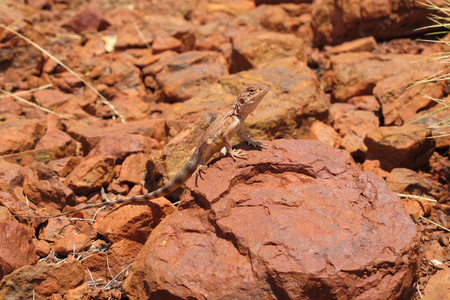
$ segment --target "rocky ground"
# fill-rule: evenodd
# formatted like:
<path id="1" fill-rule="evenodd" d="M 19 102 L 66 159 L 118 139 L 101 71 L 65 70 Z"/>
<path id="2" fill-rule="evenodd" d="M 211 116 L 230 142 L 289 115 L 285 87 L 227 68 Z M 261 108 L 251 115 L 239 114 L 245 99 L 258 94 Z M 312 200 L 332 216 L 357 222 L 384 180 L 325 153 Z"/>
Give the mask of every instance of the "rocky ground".
<path id="1" fill-rule="evenodd" d="M 157 1 L 5 0 L 0 7 L 0 37 L 0 242 L 0 299 L 186 299 L 445 299 L 450 292 L 450 186 L 449 136 L 445 136 L 449 121 L 450 109 L 432 112 L 449 104 L 447 81 L 425 80 L 450 73 L 447 64 L 426 59 L 450 50 L 445 44 L 419 41 L 422 32 L 415 30 L 429 23 L 430 10 L 418 2 L 380 1 L 235 1 L 179 0 Z M 112 208 L 84 210 L 64 218 L 32 219 L 13 215 L 49 215 L 101 201 L 103 190 L 109 198 L 144 194 L 167 182 L 182 166 L 204 129 L 221 113 L 229 109 L 239 91 L 252 82 L 266 83 L 271 89 L 252 116 L 246 121 L 246 131 L 254 140 L 263 140 L 267 147 L 257 150 L 238 144 L 249 152 L 249 160 L 235 163 L 228 157 L 213 160 L 202 178 L 193 178 L 166 198 Z M 52 54 L 65 68 L 14 32 L 20 33 Z"/>

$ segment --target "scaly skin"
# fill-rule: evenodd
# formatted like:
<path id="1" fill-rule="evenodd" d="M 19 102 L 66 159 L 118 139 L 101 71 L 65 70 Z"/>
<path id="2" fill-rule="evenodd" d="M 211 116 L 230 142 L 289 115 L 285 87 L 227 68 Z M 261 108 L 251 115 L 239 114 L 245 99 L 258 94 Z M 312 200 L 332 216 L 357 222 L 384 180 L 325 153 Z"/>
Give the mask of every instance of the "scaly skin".
<path id="1" fill-rule="evenodd" d="M 170 193 L 176 189 L 189 179 L 193 174 L 206 168 L 206 164 L 214 154 L 220 151 L 224 147 L 229 155 L 236 161 L 236 159 L 247 159 L 247 153 L 239 149 L 232 149 L 230 140 L 235 134 L 242 139 L 254 147 L 261 147 L 262 143 L 253 141 L 245 134 L 241 130 L 248 115 L 254 111 L 254 110 L 269 90 L 268 86 L 261 84 L 252 84 L 240 93 L 230 111 L 222 115 L 212 123 L 202 135 L 194 152 L 182 169 L 166 184 L 160 188 L 154 191 L 144 195 L 112 200 L 106 200 L 100 203 L 89 204 L 81 208 L 58 214 L 45 216 L 27 216 L 15 215 L 16 217 L 29 218 L 50 218 L 64 216 L 82 210 L 115 204 L 130 203 L 143 200 L 149 200 L 164 196 Z"/>

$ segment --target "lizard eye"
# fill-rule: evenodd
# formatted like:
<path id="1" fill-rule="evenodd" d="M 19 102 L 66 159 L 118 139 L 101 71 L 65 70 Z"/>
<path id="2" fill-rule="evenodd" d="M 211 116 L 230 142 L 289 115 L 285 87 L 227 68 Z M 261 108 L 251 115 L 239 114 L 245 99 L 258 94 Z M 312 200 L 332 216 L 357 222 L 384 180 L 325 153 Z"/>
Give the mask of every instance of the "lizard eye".
<path id="1" fill-rule="evenodd" d="M 251 88 L 249 90 L 250 93 L 254 93 L 255 91 L 255 89 Z"/>

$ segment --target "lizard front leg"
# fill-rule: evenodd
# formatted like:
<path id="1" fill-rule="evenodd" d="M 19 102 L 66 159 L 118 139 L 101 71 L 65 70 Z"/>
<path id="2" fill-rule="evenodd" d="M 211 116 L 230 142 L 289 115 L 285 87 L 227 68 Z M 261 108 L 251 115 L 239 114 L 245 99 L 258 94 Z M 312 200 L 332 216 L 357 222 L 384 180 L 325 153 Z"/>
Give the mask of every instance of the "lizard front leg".
<path id="1" fill-rule="evenodd" d="M 240 149 L 233 149 L 229 140 L 228 137 L 227 133 L 226 132 L 222 134 L 222 136 L 223 142 L 228 154 L 232 157 L 235 162 L 237 158 L 243 159 L 247 159 L 248 158 L 247 153 Z"/>
<path id="2" fill-rule="evenodd" d="M 264 144 L 258 141 L 253 141 L 249 136 L 244 133 L 240 131 L 236 133 L 238 137 L 245 141 L 250 145 L 256 148 L 259 147 L 263 147 L 264 145 Z"/>

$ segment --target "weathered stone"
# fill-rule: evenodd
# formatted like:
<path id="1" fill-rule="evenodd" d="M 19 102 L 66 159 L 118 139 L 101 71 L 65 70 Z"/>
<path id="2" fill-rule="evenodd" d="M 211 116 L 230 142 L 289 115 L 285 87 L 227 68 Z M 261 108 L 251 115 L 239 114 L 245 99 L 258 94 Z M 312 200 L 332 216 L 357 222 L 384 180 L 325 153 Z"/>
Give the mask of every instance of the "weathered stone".
<path id="1" fill-rule="evenodd" d="M 44 107 L 53 111 L 58 107 L 67 102 L 71 99 L 71 95 L 69 94 L 64 93 L 59 90 L 49 89 L 45 89 L 33 93 L 33 97 L 36 102 L 40 105 Z"/>
<path id="2" fill-rule="evenodd" d="M 336 0 L 317 0 L 313 2 L 313 27 L 316 46 L 322 46 L 328 44 L 338 44 L 346 41 L 365 36 L 372 36 L 377 39 L 386 40 L 400 37 L 414 35 L 416 29 L 428 25 L 427 18 L 429 11 L 424 7 L 425 3 L 415 2 L 401 2 L 390 0 L 366 0 L 362 1 L 356 0 L 348 0 L 344 1 Z M 443 2 L 437 1 L 432 1 L 438 4 Z"/>
<path id="3" fill-rule="evenodd" d="M 337 148 L 341 143 L 339 135 L 334 129 L 334 128 L 320 121 L 315 121 L 311 126 L 310 131 L 309 138 L 318 140 L 325 144 L 326 144 L 332 147 Z"/>
<path id="4" fill-rule="evenodd" d="M 61 177 L 66 177 L 76 166 L 80 164 L 81 160 L 81 157 L 77 156 L 73 156 L 75 157 L 66 157 L 59 159 L 50 161 L 47 165 L 50 168 L 57 174 Z"/>
<path id="5" fill-rule="evenodd" d="M 23 183 L 24 175 L 26 173 L 25 168 L 17 164 L 11 163 L 0 159 L 0 191 L 12 194 L 13 196 L 15 188 L 22 187 Z"/>
<path id="6" fill-rule="evenodd" d="M 353 110 L 349 110 L 341 114 L 339 118 L 335 118 L 334 123 L 334 127 L 339 133 L 342 138 L 341 145 L 345 149 L 354 157 L 360 159 L 364 159 L 367 148 L 364 143 L 364 139 L 369 132 L 376 130 L 379 126 L 379 119 L 372 111 Z"/>
<path id="7" fill-rule="evenodd" d="M 54 265 L 43 263 L 39 263 L 32 266 L 25 266 L 4 277 L 0 284 L 0 293 L 4 299 L 33 299 L 34 296 L 37 299 L 44 299 L 56 294 L 64 295 L 67 290 L 75 288 L 83 283 L 83 270 L 79 261 L 75 260 L 70 262 Z"/>
<path id="8" fill-rule="evenodd" d="M 33 162 L 28 168 L 24 181 L 24 193 L 28 198 L 32 202 L 39 206 L 50 206 L 57 209 L 61 209 L 68 204 L 73 203 L 74 197 L 72 190 L 59 180 L 58 176 L 46 165 L 40 162 Z"/>
<path id="9" fill-rule="evenodd" d="M 53 153 L 52 157 L 56 159 L 74 155 L 76 154 L 76 147 L 77 149 L 76 141 L 72 138 L 66 133 L 62 131 L 58 130 L 50 130 L 42 137 L 36 145 L 34 149 L 50 149 Z"/>
<path id="10" fill-rule="evenodd" d="M 0 144 L 0 155 L 2 155 L 24 151 L 33 149 L 35 144 L 44 134 L 46 130 L 46 124 L 45 120 L 33 119 L 24 119 L 11 115 L 3 115 L 3 116 L 0 122 L 0 140 L 2 141 Z"/>
<path id="11" fill-rule="evenodd" d="M 413 169 L 428 164 L 431 156 L 435 148 L 435 140 L 428 138 L 432 135 L 430 130 L 421 125 L 414 125 L 410 124 L 399 127 L 394 126 L 390 127 L 380 127 L 376 130 L 368 133 L 364 141 L 367 147 L 367 159 L 374 160 L 379 160 L 383 170 L 390 171 L 396 167 Z"/>
<path id="12" fill-rule="evenodd" d="M 110 25 L 99 12 L 91 8 L 86 8 L 78 13 L 70 22 L 69 24 L 75 32 L 80 33 L 85 30 L 104 30 Z"/>
<path id="13" fill-rule="evenodd" d="M 36 263 L 38 258 L 34 251 L 35 249 L 31 235 L 25 226 L 15 221 L 0 221 L 0 240 L 3 241 L 0 245 L 0 279 L 17 269 L 23 266 Z M 2 294 L 1 287 L 0 289 L 0 295 Z"/>
<path id="14" fill-rule="evenodd" d="M 220 77 L 228 74 L 226 61 L 222 55 L 216 52 L 208 51 L 190 51 L 165 59 L 161 59 L 154 64 L 148 66 L 143 69 L 143 75 L 153 76 L 161 92 L 160 96 L 168 102 L 177 102 L 186 100 L 193 97 L 206 87 L 212 84 L 217 83 Z"/>
<path id="15" fill-rule="evenodd" d="M 121 161 L 131 154 L 143 152 L 144 153 L 150 153 L 152 149 L 156 149 L 160 148 L 160 144 L 154 139 L 144 136 L 140 134 L 133 134 L 113 133 L 104 137 L 103 137 L 89 153 L 87 156 L 88 158 L 98 156 L 105 156 L 114 157 L 116 160 Z"/>
<path id="16" fill-rule="evenodd" d="M 89 248 L 90 244 L 89 245 L 90 238 L 86 234 L 80 233 L 72 235 L 59 239 L 56 241 L 53 249 L 55 253 L 62 256 L 66 256 L 71 253 L 73 252 L 77 253 L 85 249 Z"/>
<path id="17" fill-rule="evenodd" d="M 340 44 L 340 45 L 327 49 L 325 48 L 329 53 L 334 54 L 348 52 L 370 52 L 376 49 L 377 45 L 377 43 L 375 39 L 371 36 L 367 37 L 365 37 Z"/>
<path id="18" fill-rule="evenodd" d="M 148 237 L 153 230 L 166 216 L 171 214 L 175 209 L 172 203 L 162 197 L 145 202 L 129 205 L 122 206 L 113 211 L 97 224 L 99 233 L 113 243 L 126 239 L 138 242 L 144 244 Z"/>
<path id="19" fill-rule="evenodd" d="M 77 122 L 67 122 L 67 132 L 78 141 L 82 143 L 84 153 L 86 154 L 90 152 L 99 141 L 104 137 L 110 134 L 115 133 L 124 135 L 125 134 L 140 134 L 146 137 L 154 138 L 159 141 L 164 140 L 166 136 L 166 127 L 164 119 L 159 118 L 157 119 L 151 119 L 121 123 L 110 124 L 110 126 L 90 125 Z"/>
<path id="20" fill-rule="evenodd" d="M 430 279 L 427 284 L 423 292 L 423 300 L 433 300 L 446 299 L 450 293 L 450 270 L 438 270 Z"/>
<path id="21" fill-rule="evenodd" d="M 65 184 L 76 193 L 86 194 L 98 190 L 112 181 L 114 174 L 113 170 L 115 161 L 113 157 L 95 156 L 84 161 L 74 168 L 74 170 L 66 177 Z"/>
<path id="22" fill-rule="evenodd" d="M 428 193 L 432 188 L 432 182 L 426 178 L 420 175 L 412 170 L 404 168 L 394 168 L 389 174 L 386 179 L 387 183 L 392 191 L 399 193 L 407 193 L 413 195 L 420 195 Z"/>
<path id="23" fill-rule="evenodd" d="M 374 96 L 370 95 L 366 96 L 359 96 L 353 97 L 348 100 L 348 103 L 353 105 L 358 109 L 366 110 L 368 111 L 379 112 L 381 107 L 379 102 L 378 102 Z"/>
<path id="24" fill-rule="evenodd" d="M 277 59 L 289 57 L 295 57 L 303 61 L 305 60 L 305 55 L 303 41 L 302 39 L 293 34 L 287 34 L 272 32 L 251 32 L 249 33 L 241 33 L 233 37 L 233 51 L 232 60 L 230 66 L 230 71 L 234 73 L 260 67 L 267 63 Z"/>
<path id="25" fill-rule="evenodd" d="M 169 36 L 165 37 L 156 38 L 152 45 L 153 54 L 157 54 L 166 51 L 170 51 L 181 52 L 182 45 L 181 41 L 173 37 Z"/>
<path id="26" fill-rule="evenodd" d="M 109 282 L 113 276 L 117 275 L 132 263 L 133 263 L 136 257 L 143 246 L 143 244 L 138 242 L 124 239 L 112 244 L 108 249 L 106 246 L 107 252 L 98 252 L 82 260 L 82 265 L 84 269 L 89 269 L 89 275 L 87 271 L 86 276 L 92 276 L 94 280 L 103 279 L 103 283 Z"/>
<path id="27" fill-rule="evenodd" d="M 142 153 L 138 153 L 128 156 L 123 162 L 119 177 L 119 180 L 122 182 L 132 183 L 140 185 L 145 187 L 145 181 L 153 175 L 155 167 L 155 163 L 154 162 L 149 155 Z"/>
<path id="28" fill-rule="evenodd" d="M 408 298 L 413 294 L 418 266 L 418 234 L 414 224 L 404 210 L 397 196 L 391 192 L 382 180 L 357 168 L 348 154 L 315 141 L 297 140 L 276 140 L 260 151 L 248 150 L 249 160 L 235 162 L 229 157 L 218 160 L 203 173 L 201 179 L 191 178 L 187 183 L 188 190 L 179 206 L 179 210 L 167 217 L 152 233 L 135 261 L 131 275 L 126 280 L 123 287 L 130 299 L 157 298 L 197 298 L 282 299 L 330 298 L 339 297 L 351 299 L 361 298 L 394 299 Z"/>

